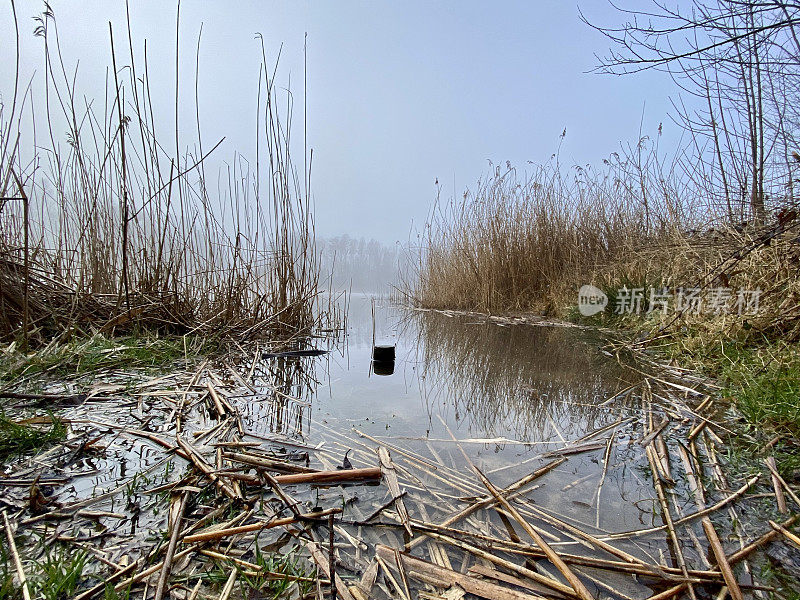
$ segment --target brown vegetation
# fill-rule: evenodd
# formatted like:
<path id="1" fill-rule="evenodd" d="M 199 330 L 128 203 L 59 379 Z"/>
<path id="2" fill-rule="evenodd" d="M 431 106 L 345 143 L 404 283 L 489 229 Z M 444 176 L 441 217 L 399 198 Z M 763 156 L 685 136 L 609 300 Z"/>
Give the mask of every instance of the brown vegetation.
<path id="1" fill-rule="evenodd" d="M 55 19 L 49 8 L 41 17 L 37 34 L 43 38 L 49 102 L 34 107 L 32 95 L 15 90 L 12 101 L 0 107 L 0 338 L 42 344 L 54 337 L 98 330 L 108 334 L 144 329 L 172 332 L 236 332 L 245 339 L 270 331 L 284 337 L 309 331 L 319 314 L 315 312 L 318 276 L 313 223 L 308 200 L 309 168 L 299 175 L 290 156 L 289 114 L 280 114 L 271 66 L 262 64 L 256 128 L 263 133 L 254 173 L 242 157 L 234 155 L 220 193 L 215 196 L 206 186 L 205 162 L 224 140 L 206 147 L 198 131 L 190 152 L 178 149 L 188 141 L 176 139 L 172 152 L 156 135 L 146 42 L 143 65 L 134 61 L 133 41 L 120 42 L 109 28 L 113 67 L 107 87 L 107 105 L 99 110 L 78 91 L 60 52 Z M 57 136 L 60 129 L 67 129 L 66 140 Z M 176 101 L 175 136 L 179 132 Z M 33 118 L 22 116 L 29 109 Z"/>

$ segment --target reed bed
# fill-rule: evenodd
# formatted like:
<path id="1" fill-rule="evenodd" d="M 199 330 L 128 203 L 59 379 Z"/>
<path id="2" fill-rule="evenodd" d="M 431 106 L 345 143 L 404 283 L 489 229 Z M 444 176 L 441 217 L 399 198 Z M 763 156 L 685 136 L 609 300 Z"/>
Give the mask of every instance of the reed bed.
<path id="1" fill-rule="evenodd" d="M 137 55 L 128 27 L 127 40 L 109 26 L 111 58 L 105 102 L 93 102 L 81 95 L 61 54 L 55 17 L 49 7 L 39 20 L 38 34 L 44 39 L 46 104 L 34 104 L 30 89 L 22 94 L 19 85 L 0 112 L 0 339 L 40 345 L 79 333 L 123 334 L 144 329 L 174 333 L 234 333 L 244 340 L 269 334 L 282 340 L 308 334 L 332 307 L 318 298 L 319 270 L 309 196 L 310 170 L 305 159 L 300 173 L 291 157 L 291 105 L 275 86 L 276 66 L 263 57 L 257 102 L 259 148 L 254 167 L 236 153 L 213 191 L 207 183 L 206 166 L 209 156 L 220 154 L 224 138 L 208 145 L 201 137 L 198 117 L 196 132 L 186 133 L 177 116 L 180 76 L 176 74 L 175 139 L 159 138 L 152 94 L 147 46 Z"/>
<path id="2" fill-rule="evenodd" d="M 592 284 L 607 293 L 610 303 L 598 319 L 605 324 L 614 316 L 616 292 L 623 287 L 645 289 L 642 313 L 647 313 L 648 289 L 668 290 L 672 298 L 671 314 L 655 311 L 644 325 L 658 337 L 690 329 L 743 337 L 794 340 L 800 335 L 800 283 L 795 266 L 800 258 L 800 225 L 794 205 L 777 206 L 765 223 L 757 226 L 748 221 L 733 224 L 703 201 L 702 187 L 684 183 L 676 175 L 658 176 L 664 169 L 649 167 L 650 174 L 612 164 L 601 174 L 578 169 L 570 180 L 553 163 L 523 175 L 512 168 L 494 170 L 461 198 L 437 205 L 426 226 L 417 263 L 399 290 L 407 301 L 419 308 L 464 310 L 492 314 L 536 313 L 577 319 L 577 292 L 583 284 Z M 680 288 L 699 288 L 702 295 L 723 287 L 731 294 L 729 307 L 719 313 L 675 311 L 674 299 Z M 740 314 L 735 306 L 738 290 L 760 291 L 756 314 Z"/>
<path id="3" fill-rule="evenodd" d="M 505 170 L 498 168 L 478 182 L 474 191 L 467 191 L 462 198 L 436 206 L 426 226 L 418 268 L 406 285 L 407 294 L 418 307 L 447 308 L 493 313 L 538 310 L 553 313 L 561 302 L 584 282 L 593 280 L 611 264 L 623 263 L 658 234 L 666 235 L 675 228 L 676 207 L 666 202 L 661 213 L 645 210 L 635 193 L 612 172 L 599 176 L 577 169 L 572 180 L 561 174 L 558 165 L 545 165 L 523 175 L 508 164 Z"/>

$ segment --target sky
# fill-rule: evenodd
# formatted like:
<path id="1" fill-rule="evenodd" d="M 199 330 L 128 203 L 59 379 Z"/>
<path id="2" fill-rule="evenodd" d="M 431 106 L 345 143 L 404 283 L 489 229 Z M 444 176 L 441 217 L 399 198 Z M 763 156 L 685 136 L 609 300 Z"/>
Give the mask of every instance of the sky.
<path id="1" fill-rule="evenodd" d="M 270 63 L 281 53 L 276 85 L 290 88 L 295 100 L 293 123 L 295 141 L 303 138 L 303 46 L 307 38 L 308 145 L 313 149 L 312 187 L 317 235 L 374 238 L 386 244 L 405 242 L 424 222 L 437 193 L 437 179 L 443 196 L 460 195 L 494 164 L 511 163 L 519 168 L 548 161 L 560 147 L 560 163 L 600 165 L 605 157 L 643 134 L 654 136 L 663 122 L 663 145 L 677 144 L 681 130 L 669 119 L 675 87 L 666 76 L 652 71 L 625 78 L 594 73 L 598 55 L 607 54 L 609 41 L 580 20 L 579 9 L 594 22 L 616 26 L 624 19 L 605 0 L 513 2 L 354 2 L 268 1 L 216 2 L 184 0 L 180 3 L 180 138 L 187 147 L 196 139 L 194 92 L 195 53 L 201 28 L 198 87 L 202 137 L 206 148 L 226 137 L 207 168 L 219 168 L 237 151 L 252 159 L 255 155 L 256 100 L 261 53 L 256 33 L 263 34 Z M 127 44 L 124 2 L 108 0 L 52 0 L 67 71 L 77 68 L 78 89 L 102 100 L 107 67 L 111 62 L 108 22 L 112 22 L 119 63 Z M 161 137 L 174 146 L 175 25 L 177 2 L 138 0 L 130 4 L 132 35 L 137 56 L 147 38 L 150 76 Z M 23 79 L 42 80 L 41 38 L 33 36 L 34 16 L 43 12 L 43 2 L 16 0 L 21 32 Z M 7 100 L 13 88 L 13 28 L 9 1 L 0 3 L 0 95 Z M 302 145 L 294 161 L 302 164 Z"/>

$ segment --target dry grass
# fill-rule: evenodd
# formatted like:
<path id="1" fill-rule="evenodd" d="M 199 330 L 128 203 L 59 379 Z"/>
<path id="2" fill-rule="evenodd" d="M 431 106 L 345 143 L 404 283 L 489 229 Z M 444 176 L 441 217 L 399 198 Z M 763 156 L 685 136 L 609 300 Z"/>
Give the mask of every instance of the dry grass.
<path id="1" fill-rule="evenodd" d="M 16 89 L 11 101 L 0 105 L 0 319 L 0 339 L 43 344 L 55 336 L 70 337 L 74 332 L 114 334 L 144 329 L 172 332 L 234 333 L 245 339 L 268 333 L 281 339 L 307 334 L 321 317 L 317 300 L 319 273 L 309 201 L 310 168 L 298 173 L 289 151 L 291 110 L 273 85 L 274 65 L 262 64 L 256 127 L 261 137 L 255 171 L 237 154 L 220 180 L 226 182 L 213 194 L 206 185 L 205 160 L 221 145 L 205 146 L 198 127 L 189 152 L 177 150 L 188 141 L 177 138 L 171 151 L 156 136 L 146 48 L 143 64 L 136 64 L 131 40 L 117 41 L 104 104 L 87 101 L 76 88 L 60 53 L 54 16 L 48 8 L 36 33 L 45 39 L 46 76 L 50 99 L 46 106 L 32 104 L 31 96 Z M 63 126 L 67 131 L 66 140 L 56 136 Z M 5 52 L 12 54 L 11 40 L 5 40 Z M 116 32 L 109 31 L 112 50 Z"/>
<path id="2" fill-rule="evenodd" d="M 597 177 L 579 169 L 571 182 L 562 176 L 556 165 L 539 168 L 532 174 L 522 176 L 510 166 L 504 171 L 499 170 L 479 182 L 475 191 L 466 193 L 462 199 L 437 208 L 426 228 L 418 271 L 405 289 L 415 304 L 430 308 L 457 308 L 491 313 L 529 311 L 542 311 L 548 314 L 559 313 L 565 298 L 574 296 L 581 285 L 609 275 L 609 266 L 623 263 L 646 247 L 657 236 L 667 236 L 676 226 L 677 212 L 673 206 L 664 203 L 662 212 L 656 213 L 643 207 L 636 195 L 612 172 Z"/>
<path id="3" fill-rule="evenodd" d="M 797 339 L 800 334 L 800 278 L 796 267 L 800 261 L 800 226 L 795 211 L 785 208 L 761 228 L 740 224 L 735 227 L 716 217 L 707 206 L 692 207 L 684 198 L 701 196 L 674 176 L 661 178 L 662 169 L 646 172 L 610 164 L 606 172 L 593 175 L 579 169 L 571 180 L 561 175 L 555 164 L 522 176 L 510 167 L 479 181 L 476 190 L 436 208 L 425 229 L 417 271 L 411 274 L 402 292 L 418 307 L 458 309 L 497 314 L 531 312 L 577 319 L 577 291 L 583 284 L 593 284 L 610 296 L 606 311 L 591 321 L 606 323 L 614 317 L 618 288 L 645 288 L 642 312 L 646 313 L 649 288 L 667 289 L 671 296 L 669 314 L 651 313 L 637 323 L 661 339 L 667 334 L 689 330 L 732 337 Z M 719 314 L 675 312 L 677 290 L 697 287 L 704 296 L 716 288 L 727 288 L 731 295 L 729 310 Z M 739 290 L 761 290 L 757 315 L 739 315 L 735 304 Z"/>

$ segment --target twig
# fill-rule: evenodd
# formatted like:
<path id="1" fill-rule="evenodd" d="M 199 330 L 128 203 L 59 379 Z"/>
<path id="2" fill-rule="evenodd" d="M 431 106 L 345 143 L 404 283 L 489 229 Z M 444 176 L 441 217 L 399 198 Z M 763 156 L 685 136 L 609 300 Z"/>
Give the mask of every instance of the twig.
<path id="1" fill-rule="evenodd" d="M 24 600 L 31 600 L 29 588 L 25 572 L 17 550 L 10 524 L 5 510 L 2 511 L 3 522 L 7 540 L 9 545 L 9 550 L 12 556 L 19 580 Z"/>

